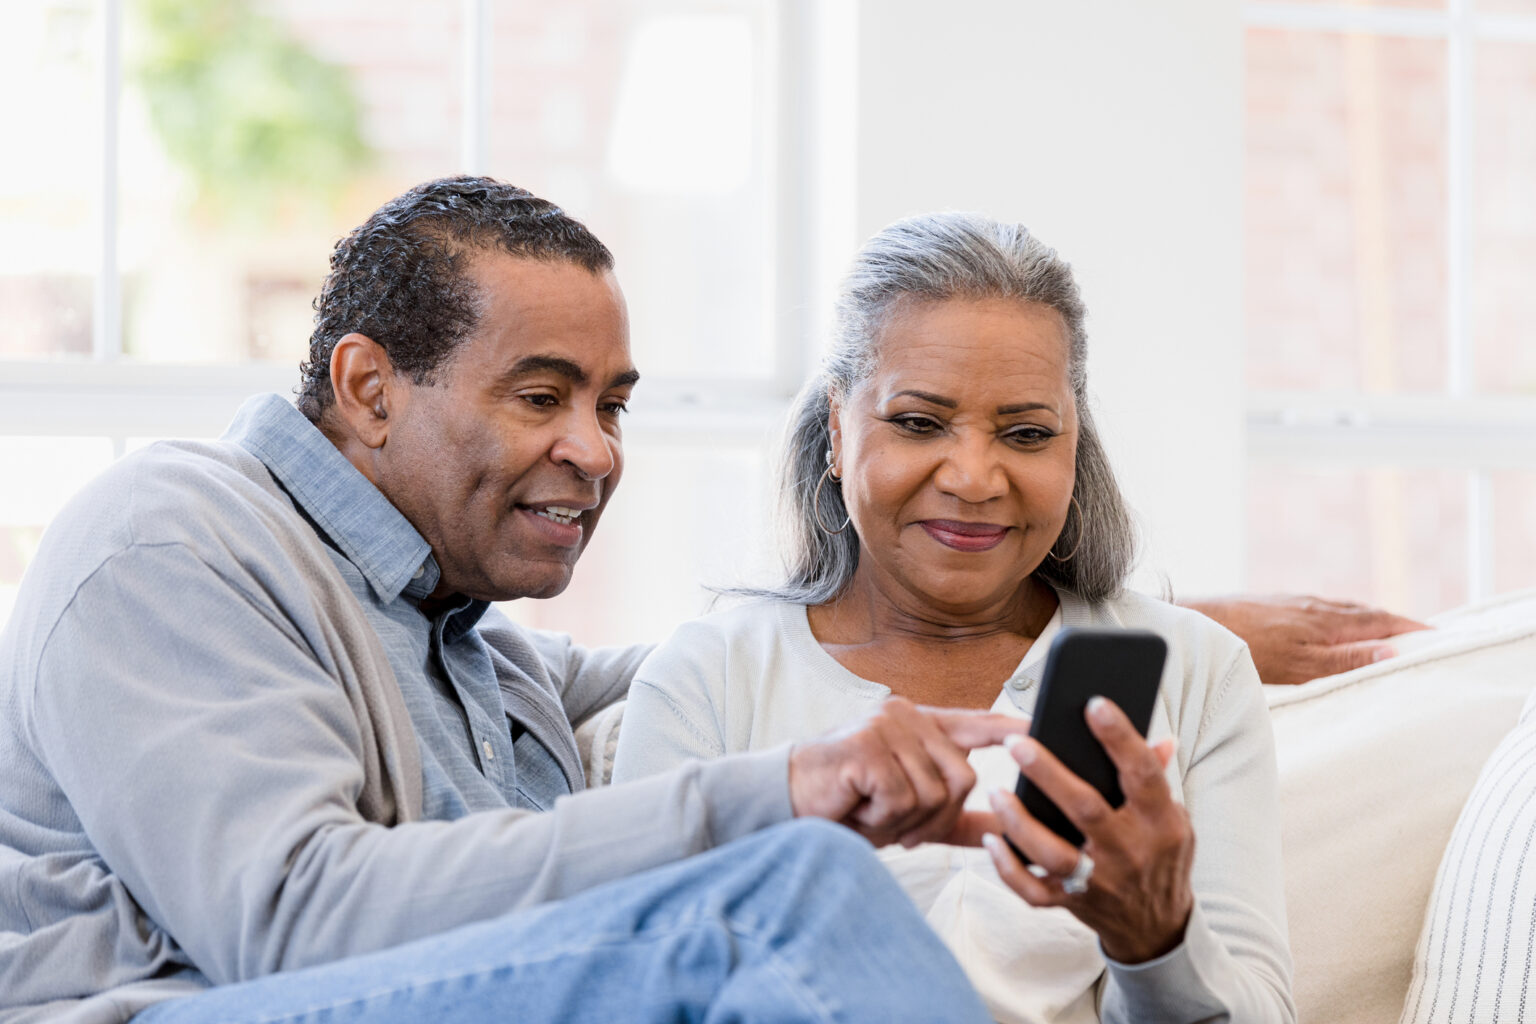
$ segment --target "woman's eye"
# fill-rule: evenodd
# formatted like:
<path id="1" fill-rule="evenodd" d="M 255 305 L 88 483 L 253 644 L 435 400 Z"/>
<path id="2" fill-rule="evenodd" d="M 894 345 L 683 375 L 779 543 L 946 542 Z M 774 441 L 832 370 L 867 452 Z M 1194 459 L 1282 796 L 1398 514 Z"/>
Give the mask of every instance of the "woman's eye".
<path id="1" fill-rule="evenodd" d="M 1049 440 L 1054 436 L 1050 431 L 1037 427 L 1029 427 L 1013 430 L 1006 435 L 1011 442 L 1019 446 L 1028 447 L 1041 444 Z"/>
<path id="2" fill-rule="evenodd" d="M 603 403 L 600 407 L 602 412 L 612 415 L 620 415 L 628 412 L 627 402 L 620 400 L 614 400 Z"/>
<path id="3" fill-rule="evenodd" d="M 924 416 L 898 416 L 891 420 L 898 428 L 906 432 L 917 435 L 925 435 L 935 433 L 939 428 L 939 424 L 931 418 Z"/>

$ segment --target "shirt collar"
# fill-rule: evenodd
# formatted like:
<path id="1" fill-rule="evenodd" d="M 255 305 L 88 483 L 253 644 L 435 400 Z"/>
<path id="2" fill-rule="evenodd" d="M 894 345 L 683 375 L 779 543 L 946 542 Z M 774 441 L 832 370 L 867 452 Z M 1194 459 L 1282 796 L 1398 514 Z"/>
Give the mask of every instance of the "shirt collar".
<path id="1" fill-rule="evenodd" d="M 377 487 L 352 465 L 321 431 L 280 394 L 253 396 L 242 405 L 223 438 L 243 447 L 261 461 L 324 535 L 360 571 L 381 602 L 389 602 L 403 594 L 419 601 L 435 589 L 441 577 L 429 544 Z"/>

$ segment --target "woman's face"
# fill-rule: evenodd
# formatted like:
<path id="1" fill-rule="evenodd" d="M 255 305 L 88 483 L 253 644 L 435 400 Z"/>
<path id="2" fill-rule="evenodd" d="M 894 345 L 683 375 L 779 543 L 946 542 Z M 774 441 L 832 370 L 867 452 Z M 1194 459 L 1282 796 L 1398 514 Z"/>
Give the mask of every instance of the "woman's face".
<path id="1" fill-rule="evenodd" d="M 876 342 L 877 369 L 848 396 L 833 396 L 830 425 L 835 472 L 841 473 L 843 495 L 862 544 L 858 574 L 898 601 L 943 614 L 982 613 L 1011 598 L 1048 553 L 1066 521 L 1074 483 L 1078 420 L 1069 381 L 1066 329 L 1058 313 L 1046 306 L 1006 299 L 914 301 L 897 310 Z"/>

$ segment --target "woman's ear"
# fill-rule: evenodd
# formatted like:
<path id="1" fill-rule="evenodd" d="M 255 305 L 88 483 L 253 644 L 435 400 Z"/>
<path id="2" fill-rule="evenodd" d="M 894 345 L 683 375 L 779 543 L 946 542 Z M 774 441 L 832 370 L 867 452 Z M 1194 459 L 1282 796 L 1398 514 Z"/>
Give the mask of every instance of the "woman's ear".
<path id="1" fill-rule="evenodd" d="M 841 476 L 840 468 L 842 464 L 841 441 L 841 420 L 842 400 L 840 393 L 835 389 L 829 389 L 828 394 L 829 411 L 828 416 L 828 427 L 829 449 L 831 453 L 831 464 L 834 476 Z"/>
<path id="2" fill-rule="evenodd" d="M 330 368 L 331 383 L 335 397 L 334 412 L 337 427 L 367 448 L 377 449 L 383 446 L 388 436 L 391 403 L 397 396 L 392 365 L 383 347 L 366 335 L 351 332 L 336 342 L 332 354 Z"/>

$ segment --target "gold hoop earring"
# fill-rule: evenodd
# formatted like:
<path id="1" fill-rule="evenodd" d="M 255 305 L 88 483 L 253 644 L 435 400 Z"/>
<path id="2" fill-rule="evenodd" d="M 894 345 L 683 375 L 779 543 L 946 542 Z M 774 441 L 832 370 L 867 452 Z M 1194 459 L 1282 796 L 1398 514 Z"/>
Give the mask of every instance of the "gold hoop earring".
<path id="1" fill-rule="evenodd" d="M 1084 524 L 1082 512 L 1074 494 L 1071 498 L 1071 507 L 1076 510 L 1078 527 L 1076 541 L 1071 552 L 1067 556 L 1062 557 L 1055 554 L 1054 549 L 1048 553 L 1050 557 L 1060 563 L 1065 563 L 1071 560 L 1077 554 L 1082 542 L 1084 531 Z"/>
<path id="2" fill-rule="evenodd" d="M 851 515 L 845 517 L 845 521 L 840 527 L 834 530 L 826 527 L 819 510 L 819 501 L 822 490 L 829 477 L 836 482 L 840 482 L 840 478 L 833 473 L 832 460 L 832 452 L 829 448 L 825 454 L 827 465 L 817 484 L 813 496 L 813 517 L 818 527 L 825 533 L 829 535 L 837 535 L 845 531 L 851 522 Z"/>

